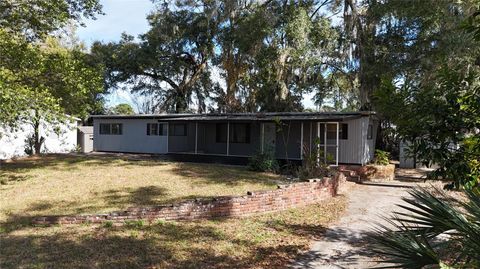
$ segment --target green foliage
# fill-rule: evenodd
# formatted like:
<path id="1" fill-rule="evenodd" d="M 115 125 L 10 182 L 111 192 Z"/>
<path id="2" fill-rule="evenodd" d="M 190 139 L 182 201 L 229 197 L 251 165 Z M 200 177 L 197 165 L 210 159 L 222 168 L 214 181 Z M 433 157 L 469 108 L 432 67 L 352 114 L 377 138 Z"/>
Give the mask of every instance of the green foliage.
<path id="1" fill-rule="evenodd" d="M 0 28 L 12 33 L 24 35 L 30 39 L 35 39 L 42 38 L 47 34 L 60 29 L 72 21 L 79 22 L 83 19 L 94 19 L 96 14 L 101 14 L 101 6 L 98 0 L 37 0 L 33 1 L 25 0 L 4 0 L 0 2 L 1 15 L 0 16 Z"/>
<path id="2" fill-rule="evenodd" d="M 384 257 L 384 262 L 400 268 L 423 268 L 427 266 L 438 266 L 458 268 L 480 268 L 480 197 L 477 191 L 465 191 L 468 201 L 460 201 L 450 197 L 438 190 L 430 191 L 423 189 L 410 190 L 411 198 L 402 198 L 408 205 L 400 205 L 402 211 L 394 212 L 389 225 L 379 225 L 374 236 L 375 244 L 374 251 Z"/>
<path id="3" fill-rule="evenodd" d="M 279 170 L 279 165 L 275 157 L 273 150 L 268 150 L 268 149 L 263 152 L 258 152 L 253 155 L 253 156 L 249 158 L 248 166 L 249 170 L 255 171 L 266 172 L 278 172 Z"/>
<path id="4" fill-rule="evenodd" d="M 459 66 L 455 67 L 444 67 L 434 78 L 435 83 L 430 83 L 422 85 L 406 84 L 399 88 L 391 84 L 386 84 L 376 97 L 379 105 L 385 109 L 383 113 L 388 116 L 397 127 L 399 136 L 403 139 L 412 142 L 411 153 L 421 162 L 427 165 L 435 164 L 440 167 L 429 176 L 433 178 L 442 178 L 454 181 L 457 188 L 461 186 L 469 188 L 478 187 L 478 171 L 474 168 L 480 157 L 480 140 L 478 131 L 480 127 L 480 97 L 479 72 L 478 68 L 465 68 Z"/>
<path id="5" fill-rule="evenodd" d="M 102 226 L 105 228 L 112 228 L 113 226 L 113 222 L 111 221 L 107 221 L 103 222 Z"/>
<path id="6" fill-rule="evenodd" d="M 326 160 L 325 158 L 324 152 L 319 148 L 320 142 L 318 138 L 314 140 L 313 150 L 310 150 L 309 146 L 303 145 L 304 148 L 303 151 L 304 152 L 302 166 L 299 167 L 297 171 L 297 176 L 303 180 L 307 179 L 318 178 L 329 177 L 334 175 L 334 170 L 329 167 L 328 163 L 331 162 L 331 156 L 327 156 Z"/>
<path id="7" fill-rule="evenodd" d="M 336 29 L 331 26 L 331 21 L 318 10 L 324 1 L 269 1 L 265 2 L 249 1 L 241 4 L 234 1 L 176 1 L 169 4 L 159 4 L 148 18 L 151 27 L 145 34 L 140 36 L 141 42 L 135 42 L 133 36 L 123 35 L 121 42 L 104 44 L 96 42 L 91 51 L 107 66 L 106 79 L 107 85 L 113 88 L 117 87 L 119 83 L 126 84 L 136 93 L 140 93 L 153 100 L 159 111 L 178 112 L 188 111 L 190 106 L 197 102 L 197 112 L 204 112 L 208 109 L 220 111 L 302 111 L 302 95 L 317 90 L 327 90 L 323 86 L 323 73 L 328 71 L 328 62 L 335 50 Z M 220 77 L 225 83 L 219 83 L 211 80 L 213 67 L 220 71 Z M 215 105 L 207 109 L 208 99 L 212 100 Z"/>
<path id="8" fill-rule="evenodd" d="M 212 59 L 214 47 L 213 40 L 216 24 L 213 18 L 215 11 L 212 6 L 213 2 L 205 0 L 200 10 L 194 9 L 186 3 L 180 1 L 171 4 L 159 5 L 147 18 L 151 28 L 148 32 L 140 36 L 141 42 L 135 42 L 133 37 L 124 34 L 121 41 L 117 43 L 102 44 L 98 42 L 92 45 L 92 53 L 106 65 L 106 82 L 109 87 L 115 88 L 120 83 L 129 85 L 133 91 L 155 98 L 155 104 L 160 111 L 177 112 L 187 112 L 195 97 L 198 103 L 198 113 L 206 110 L 205 102 L 207 91 L 214 87 L 210 79 L 210 68 L 209 64 Z"/>
<path id="9" fill-rule="evenodd" d="M 124 223 L 125 226 L 129 228 L 135 229 L 139 229 L 146 225 L 144 220 L 126 220 Z"/>
<path id="10" fill-rule="evenodd" d="M 390 160 L 389 159 L 390 153 L 378 149 L 376 150 L 375 151 L 375 158 L 374 163 L 378 165 L 388 165 Z"/>
<path id="11" fill-rule="evenodd" d="M 0 17 L 0 127 L 15 129 L 21 124 L 31 124 L 34 130 L 32 137 L 34 145 L 33 150 L 35 154 L 40 151 L 43 138 L 39 135 L 39 128 L 49 126 L 54 130 L 58 124 L 71 120 L 65 114 L 85 118 L 89 114 L 100 110 L 102 106 L 101 94 L 103 90 L 102 66 L 92 62 L 90 57 L 82 51 L 82 46 L 73 46 L 68 49 L 60 45 L 58 39 L 47 36 L 53 31 L 65 27 L 69 22 L 79 21 L 82 17 L 91 18 L 101 10 L 97 0 L 81 0 L 27 1 L 23 0 L 15 1 L 8 0 L 0 2 L 0 9 L 2 13 Z"/>
<path id="12" fill-rule="evenodd" d="M 109 114 L 118 115 L 134 115 L 135 113 L 131 105 L 124 103 L 120 104 L 119 104 L 114 107 L 110 109 Z"/>

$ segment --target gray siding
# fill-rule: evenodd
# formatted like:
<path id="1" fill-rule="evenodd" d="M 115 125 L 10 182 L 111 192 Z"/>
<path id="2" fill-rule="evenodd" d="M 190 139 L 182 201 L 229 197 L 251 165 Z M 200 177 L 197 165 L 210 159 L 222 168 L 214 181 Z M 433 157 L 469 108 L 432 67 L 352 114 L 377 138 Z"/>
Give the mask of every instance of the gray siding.
<path id="1" fill-rule="evenodd" d="M 184 122 L 188 128 L 185 136 L 173 136 L 173 121 L 169 125 L 169 137 L 165 136 L 146 136 L 146 129 L 147 123 L 157 123 L 157 120 L 147 119 L 94 119 L 94 150 L 101 151 L 144 153 L 156 153 L 161 154 L 169 152 L 174 153 L 195 153 L 195 138 L 196 122 Z M 368 163 L 374 156 L 377 122 L 367 117 L 340 122 L 348 124 L 348 140 L 339 139 L 339 163 L 360 164 Z M 275 156 L 280 159 L 284 159 L 287 151 L 289 159 L 301 159 L 302 122 L 285 122 L 284 132 L 275 131 Z M 217 122 L 198 122 L 197 135 L 198 133 L 197 148 L 198 154 L 210 154 L 227 155 L 227 143 L 216 143 L 216 132 Z M 229 150 L 229 155 L 250 156 L 261 150 L 261 123 L 250 122 L 250 143 L 230 143 Z M 317 137 L 317 122 L 304 121 L 303 126 L 303 148 L 313 150 Z M 123 123 L 123 135 L 99 135 L 99 123 Z M 371 140 L 367 140 L 368 125 L 373 124 L 373 136 Z M 335 154 L 335 146 L 327 148 L 328 153 Z M 328 139 L 328 144 L 335 144 L 335 139 Z M 287 140 L 286 146 L 283 138 Z"/>
<path id="2" fill-rule="evenodd" d="M 167 136 L 146 136 L 146 129 L 147 123 L 157 123 L 157 120 L 139 119 L 94 119 L 94 136 L 93 147 L 95 151 L 129 152 L 136 153 L 167 153 Z M 99 127 L 100 123 L 121 123 L 123 126 L 122 135 L 99 135 Z"/>
<path id="3" fill-rule="evenodd" d="M 362 164 L 364 159 L 364 150 L 366 134 L 362 131 L 365 129 L 365 118 L 356 119 L 343 122 L 340 122 L 348 124 L 348 139 L 344 140 L 340 139 L 339 142 L 339 163 L 358 164 Z"/>
<path id="4" fill-rule="evenodd" d="M 378 124 L 378 122 L 373 120 L 373 119 L 366 117 L 362 119 L 362 124 L 363 128 L 362 130 L 362 134 L 364 141 L 364 148 L 362 164 L 366 164 L 374 159 L 375 151 L 375 144 L 377 132 Z M 372 139 L 368 139 L 368 126 L 372 124 L 373 128 Z"/>

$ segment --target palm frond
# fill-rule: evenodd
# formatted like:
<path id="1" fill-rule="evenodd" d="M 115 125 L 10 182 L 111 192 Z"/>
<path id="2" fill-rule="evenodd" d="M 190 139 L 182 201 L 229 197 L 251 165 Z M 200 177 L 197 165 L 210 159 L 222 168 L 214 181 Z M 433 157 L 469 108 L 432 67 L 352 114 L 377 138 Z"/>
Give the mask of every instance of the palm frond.
<path id="1" fill-rule="evenodd" d="M 421 268 L 427 265 L 436 265 L 445 260 L 452 265 L 458 265 L 462 268 L 480 268 L 480 195 L 474 191 L 465 191 L 468 201 L 464 202 L 457 201 L 443 192 L 437 189 L 430 191 L 426 189 L 420 188 L 409 191 L 411 197 L 403 199 L 406 204 L 399 205 L 399 209 L 387 221 L 387 225 L 378 225 L 373 236 L 374 242 L 374 252 L 380 255 L 384 258 L 383 262 L 391 264 L 380 268 Z"/>

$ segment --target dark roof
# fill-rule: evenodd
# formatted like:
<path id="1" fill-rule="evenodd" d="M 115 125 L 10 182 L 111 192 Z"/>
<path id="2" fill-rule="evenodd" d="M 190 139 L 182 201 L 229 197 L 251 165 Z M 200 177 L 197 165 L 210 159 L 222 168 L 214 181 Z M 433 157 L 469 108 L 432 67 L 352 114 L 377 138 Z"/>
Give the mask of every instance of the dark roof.
<path id="1" fill-rule="evenodd" d="M 369 111 L 360 111 L 358 112 L 269 112 L 261 113 L 263 112 L 253 113 L 219 113 L 197 114 L 150 114 L 128 115 L 91 115 L 90 117 L 94 119 L 156 119 L 164 121 L 219 121 L 223 120 L 242 121 L 271 121 L 279 119 L 280 120 L 313 120 L 317 121 L 321 120 L 340 121 L 344 120 L 371 116 L 375 115 L 375 112 Z"/>

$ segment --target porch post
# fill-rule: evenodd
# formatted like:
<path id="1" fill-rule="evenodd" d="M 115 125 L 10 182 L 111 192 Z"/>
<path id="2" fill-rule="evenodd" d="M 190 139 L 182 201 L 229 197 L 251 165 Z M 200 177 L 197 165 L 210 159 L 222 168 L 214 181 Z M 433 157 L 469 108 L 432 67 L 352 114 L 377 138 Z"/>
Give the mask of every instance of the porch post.
<path id="1" fill-rule="evenodd" d="M 311 154 L 312 151 L 312 141 L 313 123 L 311 122 L 310 121 L 309 137 L 309 148 Z"/>
<path id="2" fill-rule="evenodd" d="M 197 152 L 198 148 L 198 122 L 195 122 L 195 154 L 197 154 L 198 150 Z"/>
<path id="3" fill-rule="evenodd" d="M 230 132 L 230 122 L 227 122 L 227 157 L 229 154 L 229 140 L 230 134 L 229 136 Z"/>
<path id="4" fill-rule="evenodd" d="M 317 165 L 321 164 L 320 163 L 320 143 L 317 143 Z M 317 122 L 317 136 L 320 141 L 320 122 Z"/>
<path id="5" fill-rule="evenodd" d="M 264 141 L 265 127 L 264 123 L 261 123 L 261 153 L 264 153 Z"/>
<path id="6" fill-rule="evenodd" d="M 300 148 L 300 159 L 303 160 L 303 140 L 304 132 L 303 127 L 304 125 L 302 121 L 301 123 L 301 133 Z"/>
<path id="7" fill-rule="evenodd" d="M 167 149 L 167 153 L 169 153 L 169 122 L 167 122 L 167 144 L 166 142 Z"/>
<path id="8" fill-rule="evenodd" d="M 324 163 L 327 163 L 327 135 L 328 123 L 324 123 Z"/>
<path id="9" fill-rule="evenodd" d="M 336 125 L 336 166 L 338 166 L 339 152 L 339 122 L 337 122 Z"/>

